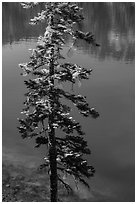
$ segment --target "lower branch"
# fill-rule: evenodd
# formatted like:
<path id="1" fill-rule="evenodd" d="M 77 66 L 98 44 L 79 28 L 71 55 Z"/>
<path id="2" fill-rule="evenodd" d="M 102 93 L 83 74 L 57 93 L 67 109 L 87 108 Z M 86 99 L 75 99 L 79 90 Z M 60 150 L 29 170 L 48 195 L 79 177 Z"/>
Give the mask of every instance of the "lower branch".
<path id="1" fill-rule="evenodd" d="M 58 176 L 58 180 L 63 184 L 66 189 L 68 193 L 72 193 L 73 191 L 73 190 L 70 186 L 70 185 L 65 182 L 61 179 L 59 175 Z"/>

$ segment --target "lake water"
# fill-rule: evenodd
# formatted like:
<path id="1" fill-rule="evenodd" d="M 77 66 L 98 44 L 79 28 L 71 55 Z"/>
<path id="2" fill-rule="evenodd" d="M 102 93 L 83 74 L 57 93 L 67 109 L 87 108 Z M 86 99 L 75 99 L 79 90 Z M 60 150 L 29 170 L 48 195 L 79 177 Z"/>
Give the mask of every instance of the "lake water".
<path id="1" fill-rule="evenodd" d="M 75 48 L 76 50 L 71 57 L 66 60 L 82 65 L 87 68 L 93 68 L 93 72 L 89 81 L 85 81 L 79 89 L 80 93 L 86 95 L 90 105 L 96 108 L 101 115 L 97 120 L 78 118 L 81 122 L 86 133 L 86 137 L 91 148 L 92 153 L 89 159 L 92 163 L 96 170 L 95 176 L 90 181 L 91 187 L 91 191 L 82 190 L 81 197 L 91 197 L 93 201 L 134 201 L 134 154 L 135 148 L 134 144 L 135 136 L 134 127 L 135 117 L 134 119 L 135 103 L 135 64 L 134 59 L 135 51 L 134 47 L 135 41 L 135 28 L 134 26 L 135 20 L 134 3 L 80 3 L 84 10 L 85 20 L 83 24 L 79 25 L 79 30 L 89 31 L 93 32 L 98 43 L 102 46 L 97 49 L 80 41 Z M 28 61 L 30 54 L 28 49 L 35 47 L 38 36 L 44 32 L 45 28 L 44 24 L 32 27 L 28 23 L 30 18 L 33 17 L 34 13 L 40 9 L 34 11 L 22 9 L 18 3 L 11 3 L 5 2 L 2 6 L 2 37 L 3 43 L 2 52 L 3 94 L 2 102 L 3 106 L 3 158 L 13 161 L 21 161 L 28 165 L 32 166 L 42 162 L 45 150 L 43 146 L 41 149 L 35 149 L 33 140 L 22 140 L 17 129 L 18 123 L 17 118 L 20 117 L 20 112 L 23 106 L 24 94 L 26 90 L 23 82 L 24 78 L 20 75 L 20 71 L 18 67 L 19 63 Z M 63 52 L 67 53 L 70 43 L 69 39 Z"/>

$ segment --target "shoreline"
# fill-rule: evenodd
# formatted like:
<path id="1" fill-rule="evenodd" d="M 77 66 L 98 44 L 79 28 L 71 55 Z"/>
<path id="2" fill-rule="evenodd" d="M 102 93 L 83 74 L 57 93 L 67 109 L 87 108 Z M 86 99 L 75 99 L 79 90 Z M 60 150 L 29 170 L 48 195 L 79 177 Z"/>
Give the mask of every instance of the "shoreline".
<path id="1" fill-rule="evenodd" d="M 39 158 L 39 163 L 37 157 L 35 161 L 35 156 L 29 155 L 31 156 L 21 155 L 23 154 L 18 154 L 15 152 L 10 152 L 12 151 L 4 149 L 2 157 L 2 201 L 5 202 L 50 202 L 49 181 L 49 176 L 47 171 L 43 169 L 44 170 L 40 170 L 39 166 L 43 163 L 42 162 Z M 73 192 L 69 194 L 67 192 L 62 185 L 63 184 L 59 184 L 59 188 L 58 189 L 60 202 L 107 202 L 113 199 L 109 196 L 103 194 L 99 191 L 97 189 L 93 189 L 89 190 L 84 186 L 80 184 L 78 184 L 78 188 L 77 188 L 73 179 L 68 177 L 66 181 L 70 184 L 73 190 Z"/>
<path id="2" fill-rule="evenodd" d="M 29 164 L 31 157 L 26 160 L 28 161 L 25 161 L 25 156 L 23 161 L 19 160 L 20 156 L 19 155 L 15 157 L 14 155 L 10 154 L 8 154 L 4 152 L 3 154 L 2 165 L 2 202 L 50 202 L 49 181 L 49 176 L 47 171 L 43 169 L 44 170 L 40 170 L 38 163 L 33 161 Z M 58 189 L 59 195 L 59 201 L 62 202 L 85 202 L 90 201 L 86 198 L 83 198 L 79 197 L 77 192 L 75 192 L 75 188 L 72 193 L 68 194 L 64 187 L 60 184 Z"/>
<path id="3" fill-rule="evenodd" d="M 49 187 L 49 182 L 48 173 L 43 170 L 41 170 L 37 168 L 31 167 L 27 167 L 20 164 L 13 164 L 6 162 L 3 161 L 2 168 L 2 175 L 3 173 L 2 180 L 2 201 L 5 202 L 50 202 L 49 194 L 50 196 Z M 59 195 L 60 201 L 67 201 L 65 202 L 74 201 L 79 201 L 82 199 L 79 199 L 77 195 L 73 194 L 72 194 L 68 196 L 64 189 L 63 190 L 63 186 L 59 185 Z"/>

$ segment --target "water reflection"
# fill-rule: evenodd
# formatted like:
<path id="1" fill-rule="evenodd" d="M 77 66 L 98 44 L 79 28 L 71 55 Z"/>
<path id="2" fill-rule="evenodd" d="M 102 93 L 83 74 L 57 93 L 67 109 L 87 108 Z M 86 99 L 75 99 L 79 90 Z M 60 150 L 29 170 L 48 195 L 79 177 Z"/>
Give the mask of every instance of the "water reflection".
<path id="1" fill-rule="evenodd" d="M 93 31 L 97 40 L 101 45 L 101 49 L 94 51 L 93 47 L 88 46 L 88 49 L 86 45 L 86 50 L 102 59 L 105 59 L 105 57 L 110 57 L 110 56 L 118 60 L 121 59 L 129 60 L 133 60 L 134 58 L 134 40 L 135 33 L 134 20 L 134 4 L 126 3 L 85 3 L 83 4 L 84 10 L 84 14 L 86 17 L 86 21 L 84 24 L 84 30 L 88 31 L 90 27 L 91 32 Z"/>
<path id="2" fill-rule="evenodd" d="M 79 24 L 79 29 L 85 31 L 90 31 L 94 33 L 97 40 L 101 45 L 100 49 L 96 49 L 84 42 L 80 41 L 76 44 L 77 49 L 84 50 L 85 53 L 91 54 L 101 59 L 105 59 L 107 57 L 112 57 L 118 60 L 125 59 L 123 60 L 130 61 L 134 60 L 135 50 L 134 46 L 135 42 L 135 8 L 134 3 L 108 3 L 87 2 L 83 3 L 79 3 L 82 8 L 83 6 L 83 11 L 85 18 L 84 24 Z M 32 26 L 28 24 L 29 20 L 34 16 L 34 14 L 42 8 L 42 4 L 39 5 L 39 7 L 33 10 L 29 9 L 27 10 L 22 8 L 19 3 L 10 3 L 4 2 L 2 8 L 3 8 L 2 17 L 3 27 L 2 31 L 3 37 L 3 45 L 9 43 L 11 44 L 20 40 L 25 39 L 25 40 L 37 37 L 44 32 L 45 27 L 44 23 L 36 26 Z"/>
<path id="3" fill-rule="evenodd" d="M 37 37 L 38 36 L 42 33 L 44 32 L 44 26 L 42 26 L 42 24 L 35 26 L 33 26 L 29 25 L 29 20 L 34 16 L 36 12 L 40 10 L 40 8 L 32 10 L 31 9 L 29 10 L 23 9 L 19 3 L 11 2 L 13 3 L 8 2 L 4 2 L 2 5 L 2 37 L 3 45 L 7 44 L 8 43 L 12 44 L 13 43 L 22 40 L 22 39 L 25 40 Z"/>

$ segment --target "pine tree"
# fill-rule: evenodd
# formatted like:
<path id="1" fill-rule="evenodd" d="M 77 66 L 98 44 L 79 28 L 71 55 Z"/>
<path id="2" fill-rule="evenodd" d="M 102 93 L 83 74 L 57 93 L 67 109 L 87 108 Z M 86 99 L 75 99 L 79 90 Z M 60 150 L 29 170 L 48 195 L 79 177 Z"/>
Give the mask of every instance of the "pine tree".
<path id="1" fill-rule="evenodd" d="M 57 2 L 47 2 L 43 3 L 45 8 L 38 15 L 38 16 L 31 19 L 31 24 L 36 24 L 39 22 L 46 21 L 47 26 L 44 35 L 39 37 L 38 44 L 35 49 L 32 50 L 32 54 L 30 58 L 30 62 L 21 64 L 19 66 L 23 71 L 22 75 L 26 76 L 31 74 L 32 78 L 24 81 L 28 91 L 25 95 L 27 100 L 24 103 L 25 107 L 22 113 L 26 116 L 22 119 L 19 119 L 20 127 L 17 127 L 23 138 L 30 138 L 34 137 L 36 141 L 36 147 L 39 147 L 44 144 L 48 146 L 48 154 L 42 167 L 49 168 L 50 180 L 50 191 L 51 201 L 58 202 L 58 183 L 61 182 L 69 192 L 71 188 L 68 183 L 65 182 L 62 177 L 62 173 L 73 176 L 75 180 L 81 182 L 88 187 L 90 187 L 85 179 L 93 176 L 95 171 L 93 166 L 89 165 L 87 161 L 83 156 L 91 153 L 84 138 L 85 133 L 84 133 L 80 124 L 74 120 L 71 114 L 71 109 L 68 105 L 64 103 L 64 99 L 72 102 L 77 108 L 80 114 L 81 114 L 85 117 L 91 116 L 96 119 L 99 115 L 94 108 L 90 108 L 85 96 L 74 94 L 74 91 L 66 91 L 59 85 L 68 82 L 73 85 L 84 79 L 88 79 L 92 71 L 91 69 L 82 68 L 81 66 L 67 62 L 64 63 L 65 58 L 62 54 L 63 47 L 65 44 L 65 35 L 70 36 L 74 44 L 77 39 L 81 39 L 93 45 L 98 46 L 91 32 L 85 33 L 75 29 L 73 24 L 81 22 L 84 18 L 77 3 L 63 2 L 65 3 Z M 39 3 L 22 3 L 23 8 L 28 8 L 36 6 Z M 63 131 L 64 137 L 58 132 Z"/>

